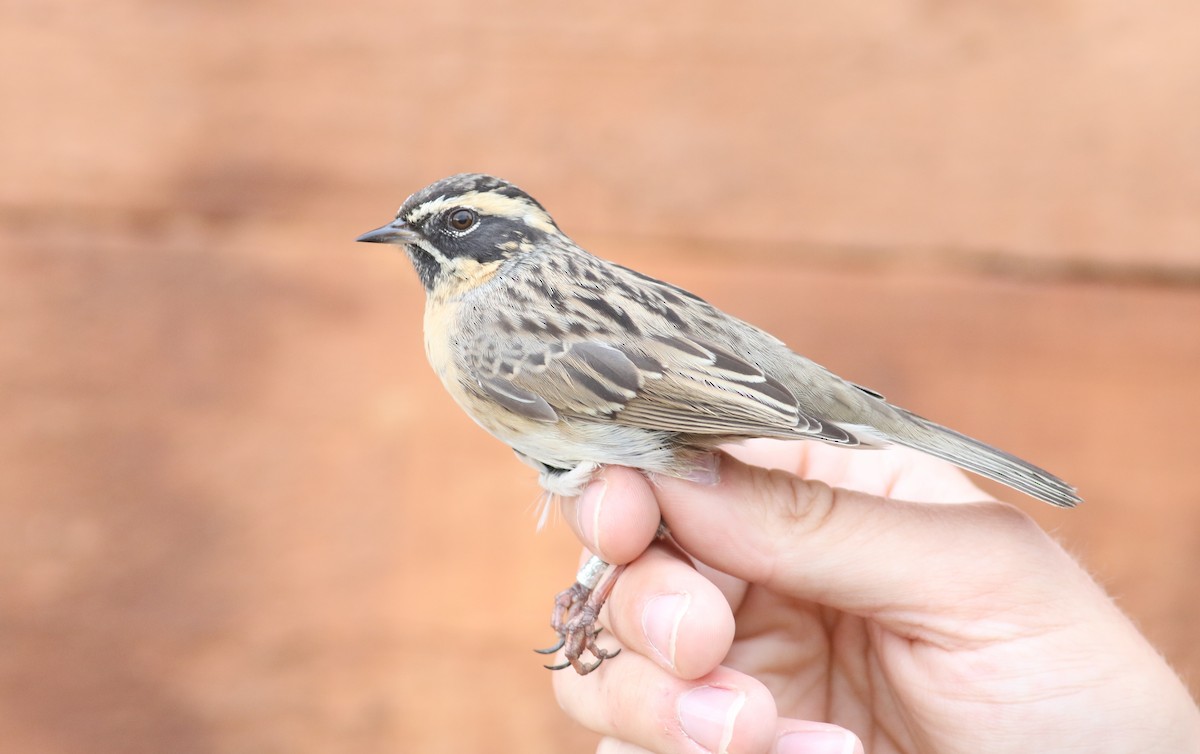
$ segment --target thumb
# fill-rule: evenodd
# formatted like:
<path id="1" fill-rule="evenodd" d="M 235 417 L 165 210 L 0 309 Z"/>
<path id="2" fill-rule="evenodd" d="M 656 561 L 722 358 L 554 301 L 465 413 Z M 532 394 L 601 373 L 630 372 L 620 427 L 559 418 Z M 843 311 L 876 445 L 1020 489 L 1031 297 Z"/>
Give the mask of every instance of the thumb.
<path id="1" fill-rule="evenodd" d="M 880 497 L 805 480 L 783 471 L 754 467 L 722 454 L 717 485 L 706 485 L 670 478 L 656 478 L 656 497 L 673 537 L 691 556 L 715 569 L 777 592 L 887 622 L 888 615 L 903 623 L 932 613 L 942 618 L 995 613 L 998 609 L 1061 600 L 1065 579 L 1087 579 L 1081 568 L 1027 516 L 1012 506 L 993 501 L 962 504 L 923 504 Z"/>

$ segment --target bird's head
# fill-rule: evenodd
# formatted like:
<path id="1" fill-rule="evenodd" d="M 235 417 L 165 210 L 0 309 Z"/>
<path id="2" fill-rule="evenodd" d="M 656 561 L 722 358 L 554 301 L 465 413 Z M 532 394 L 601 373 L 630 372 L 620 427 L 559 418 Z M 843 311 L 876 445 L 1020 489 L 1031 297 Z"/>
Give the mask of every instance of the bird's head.
<path id="1" fill-rule="evenodd" d="M 427 292 L 432 291 L 439 280 L 449 275 L 473 277 L 484 267 L 492 267 L 515 255 L 532 250 L 548 236 L 562 236 L 552 218 L 536 200 L 509 182 L 484 174 L 459 174 L 438 181 L 411 195 L 398 210 L 393 222 L 361 235 L 356 241 L 395 244 L 404 246 Z"/>

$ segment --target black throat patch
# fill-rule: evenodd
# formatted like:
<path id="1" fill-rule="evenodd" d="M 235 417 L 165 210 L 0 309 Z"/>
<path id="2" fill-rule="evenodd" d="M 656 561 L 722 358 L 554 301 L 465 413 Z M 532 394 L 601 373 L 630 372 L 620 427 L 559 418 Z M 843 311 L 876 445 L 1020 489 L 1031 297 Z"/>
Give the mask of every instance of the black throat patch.
<path id="1" fill-rule="evenodd" d="M 427 293 L 432 291 L 441 268 L 437 261 L 418 246 L 406 245 L 405 250 L 424 288 Z"/>

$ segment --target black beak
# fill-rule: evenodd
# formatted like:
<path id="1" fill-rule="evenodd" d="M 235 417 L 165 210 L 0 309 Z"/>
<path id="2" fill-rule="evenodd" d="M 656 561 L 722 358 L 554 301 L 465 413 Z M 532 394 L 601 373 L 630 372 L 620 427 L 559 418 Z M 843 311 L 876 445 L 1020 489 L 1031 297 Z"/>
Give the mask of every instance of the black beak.
<path id="1" fill-rule="evenodd" d="M 405 223 L 398 220 L 389 224 L 367 232 L 354 239 L 358 242 L 381 243 L 402 245 L 413 243 L 420 239 L 420 235 Z"/>

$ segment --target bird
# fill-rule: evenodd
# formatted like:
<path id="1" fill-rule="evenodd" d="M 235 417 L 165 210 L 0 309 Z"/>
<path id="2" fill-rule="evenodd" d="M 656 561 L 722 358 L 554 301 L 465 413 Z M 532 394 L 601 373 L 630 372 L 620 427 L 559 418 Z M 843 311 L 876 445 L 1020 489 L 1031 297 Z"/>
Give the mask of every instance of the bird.
<path id="1" fill-rule="evenodd" d="M 537 471 L 542 488 L 552 495 L 574 497 L 604 466 L 615 465 L 687 479 L 701 472 L 719 446 L 752 438 L 819 441 L 847 448 L 869 449 L 897 445 L 921 451 L 1058 507 L 1069 508 L 1083 502 L 1072 485 L 1035 465 L 888 402 L 881 393 L 845 379 L 790 349 L 782 340 L 719 309 L 687 290 L 587 252 L 564 233 L 542 204 L 512 183 L 483 173 L 462 173 L 438 180 L 407 197 L 390 223 L 358 236 L 357 242 L 402 245 L 425 291 L 424 338 L 428 361 L 453 399 L 475 421 Z M 574 584 L 556 597 L 551 623 L 559 639 L 545 654 L 564 649 L 565 660 L 550 669 L 572 668 L 584 675 L 617 653 L 597 646 L 597 615 L 621 570 L 593 556 L 581 569 Z"/>

